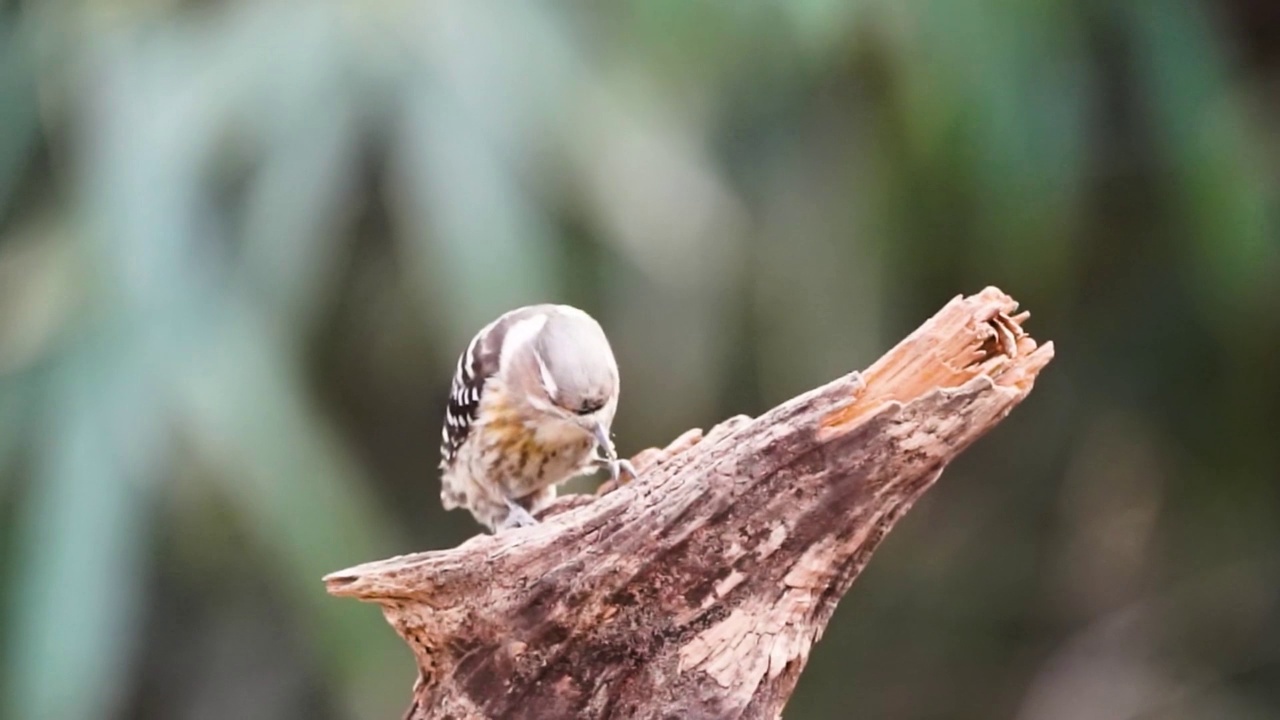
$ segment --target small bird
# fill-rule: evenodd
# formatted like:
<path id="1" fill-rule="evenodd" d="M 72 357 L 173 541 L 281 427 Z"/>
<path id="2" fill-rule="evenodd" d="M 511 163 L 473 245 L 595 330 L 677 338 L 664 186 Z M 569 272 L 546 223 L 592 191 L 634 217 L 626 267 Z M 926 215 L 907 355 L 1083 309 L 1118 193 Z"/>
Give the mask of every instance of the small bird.
<path id="1" fill-rule="evenodd" d="M 445 414 L 441 445 L 442 502 L 446 510 L 465 507 L 491 531 L 537 524 L 534 514 L 555 499 L 557 486 L 569 479 L 605 466 L 615 482 L 623 475 L 636 476 L 630 462 L 618 459 L 610 434 L 619 396 L 619 373 L 613 353 L 602 327 L 587 313 L 569 305 L 541 304 L 510 310 L 479 331 L 459 359 Z"/>

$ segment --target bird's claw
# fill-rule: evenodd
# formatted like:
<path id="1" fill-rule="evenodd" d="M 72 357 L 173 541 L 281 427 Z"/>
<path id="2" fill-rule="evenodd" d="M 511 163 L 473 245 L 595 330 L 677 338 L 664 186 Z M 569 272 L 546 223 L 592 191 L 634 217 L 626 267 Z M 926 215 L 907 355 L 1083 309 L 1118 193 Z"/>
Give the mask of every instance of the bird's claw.
<path id="1" fill-rule="evenodd" d="M 634 480 L 637 476 L 635 469 L 631 462 L 627 459 L 623 459 L 597 456 L 594 460 L 598 465 L 607 468 L 610 477 L 610 481 L 616 484 L 624 484 Z"/>
<path id="2" fill-rule="evenodd" d="M 506 497 L 506 503 L 509 513 L 500 526 L 504 529 L 517 528 L 533 526 L 539 523 L 528 510 L 512 499 Z"/>
<path id="3" fill-rule="evenodd" d="M 632 464 L 628 459 L 619 459 L 610 464 L 610 471 L 611 479 L 617 482 L 624 483 L 634 480 L 637 476 L 636 470 Z M 621 479 L 623 475 L 627 476 L 625 480 Z"/>

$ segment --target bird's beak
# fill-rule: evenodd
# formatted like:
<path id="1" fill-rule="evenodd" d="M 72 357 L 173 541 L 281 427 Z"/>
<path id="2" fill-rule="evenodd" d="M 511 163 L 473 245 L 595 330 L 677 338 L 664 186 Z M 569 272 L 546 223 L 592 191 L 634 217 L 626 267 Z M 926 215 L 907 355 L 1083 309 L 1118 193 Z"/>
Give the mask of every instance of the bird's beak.
<path id="1" fill-rule="evenodd" d="M 609 431 L 602 422 L 596 421 L 593 428 L 593 434 L 602 453 L 610 460 L 616 459 L 616 452 L 609 436 Z"/>

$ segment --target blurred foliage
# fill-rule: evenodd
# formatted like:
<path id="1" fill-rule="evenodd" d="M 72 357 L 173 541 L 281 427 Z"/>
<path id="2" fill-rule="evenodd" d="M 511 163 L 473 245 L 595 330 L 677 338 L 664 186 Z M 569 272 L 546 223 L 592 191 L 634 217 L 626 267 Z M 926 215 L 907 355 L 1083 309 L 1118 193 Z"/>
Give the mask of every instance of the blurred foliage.
<path id="1" fill-rule="evenodd" d="M 1060 355 L 1025 408 L 960 460 L 882 549 L 817 646 L 788 718 L 1248 719 L 1280 715 L 1280 320 L 1280 14 L 1264 1 L 1127 0 L 724 3 L 581 3 L 11 0 L 0 3 L 0 717 L 28 720 L 96 718 L 387 718 L 401 711 L 413 678 L 411 658 L 373 609 L 326 597 L 321 574 L 397 552 L 453 546 L 477 530 L 468 518 L 439 510 L 435 446 L 450 369 L 472 332 L 507 307 L 548 298 L 589 308 L 612 334 L 625 381 L 617 435 L 631 453 L 737 412 L 757 413 L 794 393 L 868 363 L 952 295 L 998 284 L 1034 311 L 1032 334 L 1057 341 Z"/>

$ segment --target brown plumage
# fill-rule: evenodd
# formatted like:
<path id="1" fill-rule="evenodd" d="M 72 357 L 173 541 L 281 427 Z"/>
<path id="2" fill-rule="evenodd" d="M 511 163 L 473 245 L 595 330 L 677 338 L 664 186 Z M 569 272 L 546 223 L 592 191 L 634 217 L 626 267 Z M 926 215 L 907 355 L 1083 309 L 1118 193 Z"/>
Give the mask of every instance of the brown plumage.
<path id="1" fill-rule="evenodd" d="M 442 446 L 442 501 L 446 510 L 465 506 L 479 522 L 492 530 L 533 524 L 533 515 L 555 498 L 557 484 L 606 464 L 615 478 L 623 471 L 630 473 L 630 464 L 617 458 L 608 435 L 618 401 L 618 371 L 609 343 L 598 323 L 583 311 L 565 305 L 535 305 L 512 310 L 480 330 L 460 358 L 445 416 Z"/>

